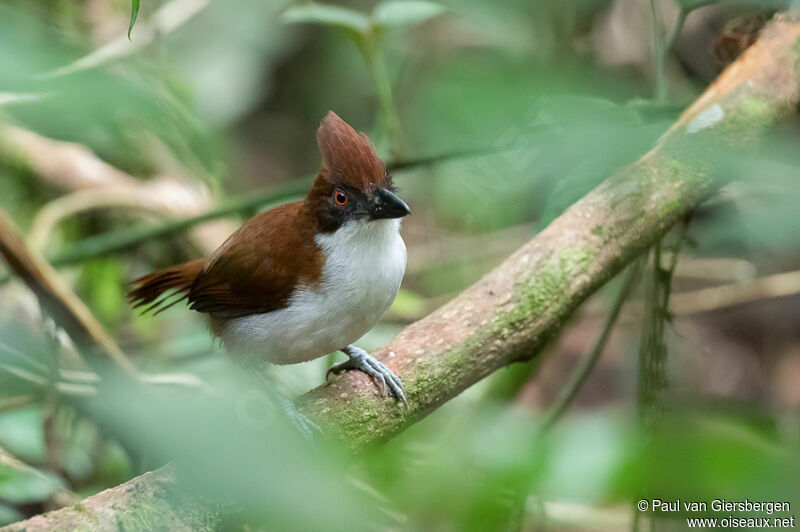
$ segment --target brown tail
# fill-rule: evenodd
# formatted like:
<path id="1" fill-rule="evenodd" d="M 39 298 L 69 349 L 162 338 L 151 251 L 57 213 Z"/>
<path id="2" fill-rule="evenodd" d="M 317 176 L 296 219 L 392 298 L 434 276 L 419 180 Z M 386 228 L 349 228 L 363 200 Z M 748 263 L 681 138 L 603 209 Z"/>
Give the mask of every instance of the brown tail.
<path id="1" fill-rule="evenodd" d="M 180 264 L 140 277 L 132 282 L 133 287 L 127 295 L 136 308 L 149 305 L 142 313 L 146 313 L 155 310 L 155 315 L 187 298 L 192 285 L 197 276 L 202 272 L 206 261 L 201 259 Z M 179 298 L 169 301 L 174 295 L 182 295 Z"/>

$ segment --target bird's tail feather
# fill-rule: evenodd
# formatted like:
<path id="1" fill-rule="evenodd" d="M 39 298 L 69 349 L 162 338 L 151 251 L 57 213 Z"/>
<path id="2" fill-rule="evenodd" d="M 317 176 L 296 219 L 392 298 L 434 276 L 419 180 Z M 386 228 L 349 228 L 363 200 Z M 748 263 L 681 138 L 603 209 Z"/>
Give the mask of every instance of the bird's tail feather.
<path id="1" fill-rule="evenodd" d="M 157 314 L 186 299 L 194 281 L 204 268 L 205 261 L 201 259 L 180 264 L 140 277 L 132 282 L 132 288 L 128 293 L 128 297 L 136 308 L 147 306 L 141 313 L 153 311 Z"/>

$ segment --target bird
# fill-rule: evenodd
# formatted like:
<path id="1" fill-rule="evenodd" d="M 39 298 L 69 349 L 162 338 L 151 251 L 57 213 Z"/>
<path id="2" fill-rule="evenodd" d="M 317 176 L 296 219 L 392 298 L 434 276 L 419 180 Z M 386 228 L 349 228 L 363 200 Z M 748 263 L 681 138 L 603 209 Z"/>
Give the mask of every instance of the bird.
<path id="1" fill-rule="evenodd" d="M 400 232 L 402 218 L 411 213 L 409 206 L 398 195 L 391 176 L 366 134 L 357 132 L 333 111 L 327 112 L 315 135 L 322 159 L 321 168 L 304 200 L 280 205 L 250 218 L 207 258 L 181 263 L 133 280 L 128 296 L 134 307 L 157 313 L 183 301 L 194 311 L 208 315 L 211 332 L 235 358 L 247 364 L 266 362 L 281 365 L 305 362 L 338 350 L 346 354 L 349 360 L 332 366 L 326 376 L 356 369 L 370 376 L 382 392 L 407 404 L 402 382 L 390 369 L 355 344 L 382 317 L 396 297 L 406 270 L 407 250 Z"/>

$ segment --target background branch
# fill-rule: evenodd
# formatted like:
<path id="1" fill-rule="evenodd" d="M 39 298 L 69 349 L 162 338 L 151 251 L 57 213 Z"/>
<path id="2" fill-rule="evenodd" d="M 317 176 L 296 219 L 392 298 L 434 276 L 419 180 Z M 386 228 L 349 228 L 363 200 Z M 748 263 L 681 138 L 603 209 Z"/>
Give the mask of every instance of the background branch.
<path id="1" fill-rule="evenodd" d="M 107 196 L 121 195 L 146 199 L 151 210 L 156 210 L 170 217 L 190 217 L 207 212 L 214 202 L 207 189 L 190 180 L 172 176 L 163 176 L 148 180 L 141 180 L 107 163 L 85 146 L 76 143 L 51 139 L 17 126 L 0 123 L 0 149 L 29 168 L 38 178 L 52 186 L 77 194 L 82 198 L 105 192 Z M 216 225 L 204 225 L 195 229 L 192 240 L 201 250 L 212 252 L 232 230 L 228 223 Z M 62 217 L 72 213 L 68 211 L 55 216 Z M 37 243 L 45 237 L 37 234 Z M 51 218 L 54 213 L 50 212 L 46 215 Z M 68 201 L 61 198 L 59 202 Z"/>
<path id="2" fill-rule="evenodd" d="M 5 258 L 9 266 L 26 284 L 37 297 L 43 307 L 67 333 L 76 344 L 81 352 L 88 355 L 87 361 L 91 363 L 93 357 L 103 353 L 116 362 L 125 372 L 136 376 L 137 371 L 111 337 L 107 334 L 82 301 L 63 283 L 54 269 L 28 249 L 16 224 L 4 211 L 0 209 L 0 252 Z"/>
<path id="3" fill-rule="evenodd" d="M 602 332 L 590 351 L 579 360 L 568 380 L 561 389 L 553 403 L 542 416 L 540 427 L 543 432 L 548 431 L 559 418 L 565 413 L 592 371 L 603 352 L 607 344 L 624 304 L 630 294 L 631 290 L 639 279 L 643 265 L 641 260 L 631 266 L 620 289 L 609 310 Z"/>
<path id="4" fill-rule="evenodd" d="M 105 356 L 111 359 L 127 374 L 149 383 L 203 387 L 204 383 L 191 374 L 161 374 L 149 375 L 140 373 L 77 295 L 65 284 L 53 267 L 27 247 L 16 224 L 4 211 L 0 208 L 0 251 L 11 269 L 21 278 L 38 299 L 43 310 L 51 315 L 57 324 L 66 331 L 90 366 L 95 366 L 99 356 Z M 78 383 L 77 389 L 86 392 L 87 386 Z M 97 375 L 89 374 L 87 382 L 91 382 Z M 77 391 L 68 384 L 58 383 L 74 391 Z"/>

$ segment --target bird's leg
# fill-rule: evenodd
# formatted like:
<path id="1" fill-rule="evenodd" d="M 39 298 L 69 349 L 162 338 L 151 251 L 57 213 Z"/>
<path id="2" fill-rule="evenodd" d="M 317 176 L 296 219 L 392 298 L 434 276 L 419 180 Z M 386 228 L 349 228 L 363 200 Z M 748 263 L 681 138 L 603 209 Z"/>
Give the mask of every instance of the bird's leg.
<path id="1" fill-rule="evenodd" d="M 353 345 L 350 345 L 340 350 L 349 356 L 348 361 L 333 365 L 326 374 L 326 381 L 330 373 L 338 374 L 353 369 L 359 370 L 365 373 L 380 383 L 382 392 L 388 388 L 388 395 L 397 397 L 402 400 L 405 405 L 408 405 L 400 379 L 382 363 L 367 353 L 365 350 Z"/>
<path id="2" fill-rule="evenodd" d="M 323 434 L 322 429 L 315 423 L 306 416 L 298 411 L 294 403 L 279 393 L 274 386 L 264 374 L 260 371 L 256 370 L 257 375 L 267 393 L 276 405 L 281 409 L 292 424 L 303 436 L 309 440 L 313 440 L 314 433 L 321 435 Z"/>

